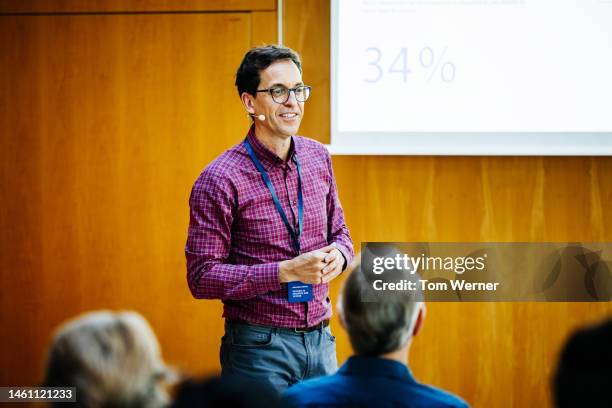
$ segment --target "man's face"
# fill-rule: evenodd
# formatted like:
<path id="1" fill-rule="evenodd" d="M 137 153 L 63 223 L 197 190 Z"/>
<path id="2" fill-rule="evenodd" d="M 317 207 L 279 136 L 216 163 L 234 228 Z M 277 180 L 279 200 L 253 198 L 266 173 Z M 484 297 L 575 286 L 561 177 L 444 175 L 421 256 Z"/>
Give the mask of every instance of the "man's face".
<path id="1" fill-rule="evenodd" d="M 275 102 L 269 92 L 259 92 L 252 100 L 255 116 L 255 121 L 257 125 L 266 129 L 271 135 L 286 138 L 297 134 L 301 121 L 304 110 L 304 102 L 298 102 L 294 92 L 290 92 L 289 97 L 286 102 L 281 104 Z M 267 69 L 260 71 L 260 84 L 257 90 L 267 89 L 280 86 L 290 89 L 303 84 L 301 74 L 296 65 L 290 60 L 283 60 L 272 63 Z M 261 121 L 256 117 L 262 114 L 266 116 L 265 121 Z"/>

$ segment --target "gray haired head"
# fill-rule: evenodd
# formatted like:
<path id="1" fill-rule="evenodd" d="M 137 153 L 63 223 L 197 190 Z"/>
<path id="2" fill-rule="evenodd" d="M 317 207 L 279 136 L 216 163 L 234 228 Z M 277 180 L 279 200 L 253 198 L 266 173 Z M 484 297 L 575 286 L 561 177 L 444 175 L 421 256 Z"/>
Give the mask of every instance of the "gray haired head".
<path id="1" fill-rule="evenodd" d="M 396 351 L 404 347 L 412 336 L 418 315 L 423 306 L 422 293 L 418 291 L 375 291 L 372 284 L 375 276 L 359 262 L 345 282 L 340 303 L 340 312 L 352 346 L 356 354 L 363 355 L 377 356 Z M 419 279 L 407 271 L 395 270 L 390 272 L 385 281 L 391 281 L 389 274 L 393 273 L 392 281 Z"/>
<path id="2" fill-rule="evenodd" d="M 127 311 L 122 312 L 99 311 L 88 313 L 77 317 L 59 327 L 54 337 L 49 352 L 44 387 L 75 386 L 79 407 L 138 407 L 155 408 L 165 406 L 169 398 L 159 382 L 171 372 L 163 362 L 157 338 L 146 320 L 139 313 Z"/>

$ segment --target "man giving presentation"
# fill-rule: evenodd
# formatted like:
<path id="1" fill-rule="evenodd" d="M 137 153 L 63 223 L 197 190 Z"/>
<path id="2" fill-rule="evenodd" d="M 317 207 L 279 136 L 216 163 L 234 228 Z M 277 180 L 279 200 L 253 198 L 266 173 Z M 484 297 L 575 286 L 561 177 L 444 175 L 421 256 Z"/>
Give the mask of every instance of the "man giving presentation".
<path id="1" fill-rule="evenodd" d="M 353 248 L 338 196 L 329 153 L 321 143 L 296 135 L 312 88 L 302 82 L 301 60 L 292 49 L 271 45 L 252 49 L 246 53 L 236 73 L 236 86 L 241 100 L 253 123 L 241 142 L 223 153 L 204 169 L 194 184 L 190 199 L 190 221 L 186 246 L 188 285 L 194 297 L 200 299 L 221 299 L 224 305 L 225 331 L 220 352 L 222 375 L 239 375 L 268 382 L 280 391 L 301 380 L 335 372 L 337 368 L 335 340 L 328 326 L 332 311 L 327 284 L 341 273 L 353 258 Z"/>

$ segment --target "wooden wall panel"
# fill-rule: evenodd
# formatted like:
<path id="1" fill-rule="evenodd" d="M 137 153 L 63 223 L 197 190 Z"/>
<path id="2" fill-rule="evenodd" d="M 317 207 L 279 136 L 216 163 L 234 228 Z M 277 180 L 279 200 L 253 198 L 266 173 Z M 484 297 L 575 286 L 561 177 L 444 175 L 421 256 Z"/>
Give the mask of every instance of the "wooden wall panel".
<path id="1" fill-rule="evenodd" d="M 265 44 L 275 44 L 277 41 L 277 15 L 276 11 L 272 12 L 268 11 L 264 11 L 260 12 L 251 12 L 251 38 L 252 42 L 250 46 L 254 47 Z M 238 61 L 236 65 L 238 65 L 240 61 Z"/>
<path id="2" fill-rule="evenodd" d="M 340 195 L 354 242 L 358 246 L 361 241 L 391 241 L 472 242 L 612 241 L 612 158 L 498 157 L 397 157 L 336 156 L 333 160 Z M 424 329 L 414 342 L 410 362 L 418 380 L 448 389 L 460 395 L 476 407 L 520 407 L 551 406 L 549 381 L 560 349 L 567 336 L 576 328 L 612 316 L 612 303 L 429 303 Z M 300 134 L 329 142 L 330 117 L 329 96 L 329 5 L 327 0 L 285 0 L 284 43 L 299 52 L 304 60 L 304 82 L 317 84 L 316 92 L 323 88 L 324 98 L 309 100 Z M 338 340 L 338 358 L 341 363 L 352 353 L 347 337 L 336 320 L 332 324 Z M 342 281 L 332 283 L 332 295 L 335 300 Z"/>
<path id="3" fill-rule="evenodd" d="M 314 1 L 310 0 L 302 1 L 292 0 L 288 1 L 283 0 L 283 44 L 297 51 L 301 56 L 303 64 L 303 77 L 306 84 L 312 86 L 312 94 L 305 107 L 305 115 L 300 128 L 300 134 L 306 135 L 323 143 L 329 143 L 330 139 L 330 43 L 329 39 L 330 34 L 329 6 L 327 1 Z"/>
<path id="4" fill-rule="evenodd" d="M 199 11 L 242 11 L 265 10 L 276 10 L 276 0 L 270 0 L 0 0 L 0 13 L 99 13 L 148 12 Z"/>
<path id="5" fill-rule="evenodd" d="M 218 370 L 218 346 L 222 333 L 221 304 L 217 301 L 197 301 L 191 298 L 185 279 L 184 246 L 188 222 L 188 198 L 193 181 L 208 162 L 242 138 L 249 124 L 234 90 L 234 72 L 244 53 L 252 44 L 251 13 L 207 14 L 0 16 L 0 191 L 3 197 L 0 212 L 0 316 L 2 335 L 0 385 L 32 385 L 40 381 L 46 345 L 55 326 L 67 318 L 91 309 L 134 309 L 144 314 L 158 333 L 166 358 L 181 369 L 193 372 Z"/>

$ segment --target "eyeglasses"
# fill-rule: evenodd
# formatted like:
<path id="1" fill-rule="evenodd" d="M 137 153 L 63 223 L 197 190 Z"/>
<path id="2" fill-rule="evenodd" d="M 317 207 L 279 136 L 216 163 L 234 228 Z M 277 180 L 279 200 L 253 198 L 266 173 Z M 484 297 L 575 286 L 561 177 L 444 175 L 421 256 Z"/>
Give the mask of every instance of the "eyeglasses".
<path id="1" fill-rule="evenodd" d="M 273 101 L 279 104 L 284 104 L 289 98 L 291 91 L 293 91 L 296 99 L 299 102 L 305 102 L 309 98 L 311 90 L 310 86 L 301 85 L 293 88 L 287 88 L 283 86 L 277 86 L 266 89 L 258 90 L 255 92 L 268 92 L 272 97 Z"/>

